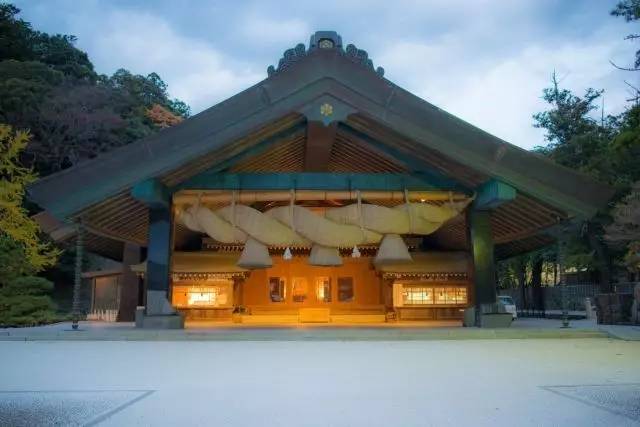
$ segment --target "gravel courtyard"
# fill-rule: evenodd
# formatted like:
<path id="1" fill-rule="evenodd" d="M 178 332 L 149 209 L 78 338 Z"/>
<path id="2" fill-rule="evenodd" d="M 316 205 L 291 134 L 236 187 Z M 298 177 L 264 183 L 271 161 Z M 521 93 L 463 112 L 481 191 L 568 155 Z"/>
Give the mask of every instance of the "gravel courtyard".
<path id="1" fill-rule="evenodd" d="M 341 341 L 307 342 L 303 341 L 157 342 L 46 342 L 0 342 L 0 425 L 114 425 L 336 426 L 551 425 L 640 425 L 640 343 L 600 338 L 596 339 L 566 339 L 361 342 Z"/>

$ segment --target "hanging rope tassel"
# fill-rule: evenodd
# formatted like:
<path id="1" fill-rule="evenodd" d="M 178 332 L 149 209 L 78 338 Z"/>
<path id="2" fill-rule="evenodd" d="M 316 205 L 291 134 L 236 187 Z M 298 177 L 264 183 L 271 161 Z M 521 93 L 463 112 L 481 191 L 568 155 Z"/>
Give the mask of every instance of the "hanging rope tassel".
<path id="1" fill-rule="evenodd" d="M 290 219 L 290 224 L 291 230 L 295 233 L 294 211 L 295 199 L 295 190 L 291 188 L 290 193 L 290 207 L 289 211 Z M 293 256 L 289 246 L 286 248 L 283 255 L 283 260 L 291 260 Z"/>
<path id="2" fill-rule="evenodd" d="M 408 214 L 409 224 L 409 234 L 413 234 L 414 230 L 414 225 L 413 210 L 410 203 L 408 190 L 405 187 L 404 191 L 405 205 Z"/>
<path id="3" fill-rule="evenodd" d="M 236 239 L 237 234 L 236 219 L 236 190 L 232 191 L 231 208 L 231 224 L 232 226 L 234 239 Z"/>
<path id="4" fill-rule="evenodd" d="M 363 223 L 362 208 L 361 194 L 360 190 L 357 190 L 357 196 L 358 218 L 359 224 L 362 234 L 362 239 L 364 242 L 365 236 L 365 231 Z M 357 245 L 354 245 L 351 256 L 353 258 L 361 258 L 361 253 Z"/>

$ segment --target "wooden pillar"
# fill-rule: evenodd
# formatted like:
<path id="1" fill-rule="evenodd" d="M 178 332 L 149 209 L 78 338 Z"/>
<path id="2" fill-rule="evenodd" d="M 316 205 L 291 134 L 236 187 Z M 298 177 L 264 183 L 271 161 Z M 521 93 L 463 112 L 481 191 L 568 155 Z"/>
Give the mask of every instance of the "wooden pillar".
<path id="1" fill-rule="evenodd" d="M 120 287 L 120 299 L 118 315 L 118 321 L 134 321 L 136 306 L 138 305 L 140 278 L 129 268 L 133 265 L 140 263 L 141 259 L 141 248 L 135 244 L 126 242 L 124 245 L 123 252 L 123 272 Z"/>
<path id="2" fill-rule="evenodd" d="M 80 310 L 81 301 L 80 300 L 80 296 L 82 280 L 82 268 L 84 253 L 84 228 L 81 222 L 77 225 L 76 240 L 76 244 L 74 281 L 72 307 L 72 329 L 77 331 L 79 324 L 79 320 L 81 315 Z"/>
<path id="3" fill-rule="evenodd" d="M 495 304 L 497 300 L 496 287 L 496 274 L 493 237 L 491 223 L 491 212 L 505 203 L 515 200 L 518 192 L 515 188 L 501 181 L 494 179 L 489 179 L 476 189 L 476 198 L 472 206 L 468 211 L 467 223 L 469 228 L 469 236 L 474 266 L 474 286 L 476 321 L 476 325 L 480 327 L 480 315 L 482 311 L 482 306 L 486 304 Z"/>
<path id="4" fill-rule="evenodd" d="M 146 292 L 145 314 L 149 316 L 176 315 L 176 311 L 168 301 L 168 295 L 170 283 L 170 276 L 172 245 L 172 206 L 170 194 L 167 188 L 158 179 L 148 179 L 137 184 L 132 188 L 131 193 L 134 198 L 145 204 L 148 208 L 149 216 L 147 250 L 147 267 L 145 276 Z"/>
<path id="5" fill-rule="evenodd" d="M 147 295 L 146 315 L 156 315 L 171 314 L 175 312 L 170 306 L 168 302 L 168 296 L 170 281 L 171 248 L 172 226 L 171 210 L 169 206 L 161 207 L 149 207 L 149 214 L 148 242 L 147 255 L 147 266 L 145 278 Z"/>
<path id="6" fill-rule="evenodd" d="M 471 209 L 469 212 L 468 225 L 469 223 L 470 240 L 474 266 L 474 271 L 475 305 L 478 310 L 482 304 L 491 304 L 496 302 L 496 288 L 495 271 L 494 248 L 490 219 L 491 219 L 490 211 L 486 210 L 477 210 Z"/>

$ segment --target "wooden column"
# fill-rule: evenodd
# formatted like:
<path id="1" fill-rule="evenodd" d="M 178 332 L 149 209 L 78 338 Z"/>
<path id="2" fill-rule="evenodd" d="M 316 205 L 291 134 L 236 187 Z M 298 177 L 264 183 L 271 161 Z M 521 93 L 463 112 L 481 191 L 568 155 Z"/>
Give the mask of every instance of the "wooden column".
<path id="1" fill-rule="evenodd" d="M 171 200 L 168 190 L 159 180 L 151 179 L 136 184 L 132 190 L 132 196 L 147 205 L 149 214 L 147 253 L 147 265 L 145 277 L 146 291 L 146 315 L 151 316 L 176 314 L 176 312 L 168 301 L 168 295 L 170 283 L 170 273 L 172 246 L 172 219 Z"/>
<path id="2" fill-rule="evenodd" d="M 153 315 L 170 314 L 174 310 L 168 310 L 165 301 L 168 305 L 168 296 L 170 281 L 171 243 L 172 228 L 171 213 L 169 207 L 149 207 L 149 224 L 147 258 L 147 267 L 145 276 L 147 295 L 147 315 Z"/>
<path id="3" fill-rule="evenodd" d="M 474 273 L 475 301 L 476 309 L 479 309 L 482 304 L 491 304 L 496 302 L 496 288 L 495 271 L 494 248 L 490 219 L 490 211 L 486 210 L 478 210 L 470 209 L 468 219 L 471 247 L 474 265 Z"/>
<path id="4" fill-rule="evenodd" d="M 476 189 L 477 196 L 471 208 L 468 212 L 468 223 L 471 248 L 474 264 L 474 279 L 476 315 L 476 319 L 479 319 L 480 308 L 484 304 L 493 304 L 497 301 L 494 249 L 491 222 L 491 211 L 506 203 L 515 200 L 517 193 L 515 188 L 503 182 L 494 179 L 490 179 Z"/>
<path id="5" fill-rule="evenodd" d="M 84 228 L 81 221 L 77 224 L 76 241 L 75 266 L 72 308 L 72 329 L 77 331 L 79 324 L 79 320 L 81 316 L 80 307 L 81 303 L 80 296 L 82 281 L 82 269 L 84 253 Z"/>
<path id="6" fill-rule="evenodd" d="M 331 155 L 331 150 L 334 144 L 337 127 L 337 121 L 325 126 L 321 121 L 309 121 L 307 125 L 307 129 L 304 164 L 304 170 L 310 172 L 323 172 L 327 170 Z"/>
<path id="7" fill-rule="evenodd" d="M 123 271 L 120 289 L 120 299 L 118 317 L 118 321 L 133 321 L 139 296 L 139 287 L 140 278 L 129 268 L 133 265 L 140 263 L 141 259 L 141 248 L 135 244 L 126 242 L 124 245 L 123 252 Z"/>

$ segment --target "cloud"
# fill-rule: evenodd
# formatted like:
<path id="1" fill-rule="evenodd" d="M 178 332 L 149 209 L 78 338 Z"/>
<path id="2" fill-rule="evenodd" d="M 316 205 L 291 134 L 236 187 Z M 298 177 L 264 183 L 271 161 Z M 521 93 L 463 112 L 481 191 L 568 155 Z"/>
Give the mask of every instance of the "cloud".
<path id="1" fill-rule="evenodd" d="M 79 40 L 79 46 L 90 52 L 92 60 L 100 72 L 110 73 L 122 67 L 139 74 L 158 73 L 168 85 L 171 95 L 187 102 L 195 113 L 214 104 L 262 80 L 265 76 L 264 70 L 257 72 L 251 65 L 240 58 L 231 57 L 216 49 L 210 44 L 195 38 L 186 37 L 180 34 L 165 20 L 152 14 L 131 12 L 111 11 L 100 23 L 101 28 L 93 30 L 90 37 L 84 37 Z"/>
<path id="2" fill-rule="evenodd" d="M 246 38 L 248 43 L 255 45 L 276 45 L 282 49 L 306 40 L 312 32 L 307 22 L 297 18 L 281 18 L 271 17 L 256 11 L 248 11 L 242 18 L 237 28 L 238 32 Z"/>
<path id="3" fill-rule="evenodd" d="M 547 106 L 541 98 L 542 89 L 549 86 L 551 73 L 555 70 L 562 79 L 562 85 L 580 95 L 587 87 L 605 88 L 605 112 L 618 114 L 624 107 L 627 94 L 622 75 L 608 63 L 609 58 L 631 57 L 629 46 L 623 41 L 617 28 L 604 27 L 588 40 L 538 40 L 524 44 L 517 50 L 502 52 L 490 48 L 485 51 L 471 50 L 467 41 L 470 34 L 448 34 L 428 43 L 418 40 L 390 44 L 378 54 L 378 62 L 385 66 L 389 78 L 421 97 L 443 109 L 507 141 L 526 148 L 544 144 L 543 131 L 532 127 L 534 113 L 545 110 Z"/>
<path id="4" fill-rule="evenodd" d="M 511 2 L 500 0 L 397 0 L 393 2 L 365 0 L 328 0 L 324 2 L 302 2 L 294 0 L 230 2 L 203 0 L 189 0 L 182 8 L 173 0 L 124 0 L 71 2 L 67 0 L 15 0 L 23 8 L 23 16 L 37 28 L 56 33 L 70 33 L 78 36 L 79 47 L 87 51 L 99 72 L 111 73 L 121 66 L 143 75 L 155 70 L 168 84 L 171 95 L 187 101 L 196 112 L 229 97 L 266 77 L 266 66 L 277 63 L 284 50 L 307 40 L 312 31 L 324 29 L 335 30 L 343 36 L 344 43 L 352 43 L 368 51 L 375 65 L 384 67 L 388 78 L 408 90 L 444 109 L 510 142 L 528 148 L 544 143 L 542 131 L 532 127 L 532 114 L 547 108 L 540 96 L 553 70 L 557 70 L 564 86 L 580 94 L 588 87 L 605 88 L 605 109 L 610 114 L 625 108 L 628 92 L 623 80 L 636 77 L 613 69 L 608 60 L 627 65 L 633 57 L 635 45 L 622 39 L 633 28 L 608 14 L 613 3 L 596 0 L 561 2 L 554 0 L 522 0 Z"/>

